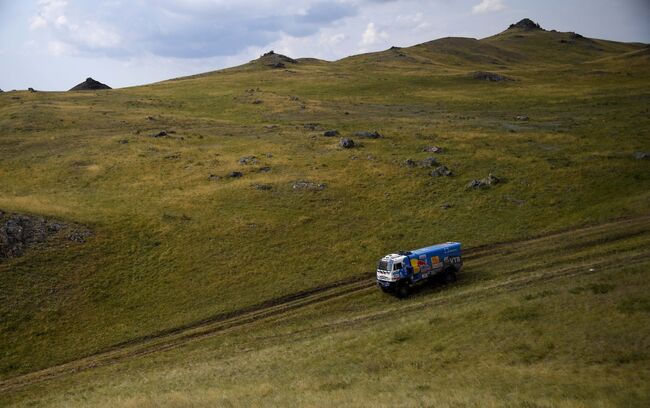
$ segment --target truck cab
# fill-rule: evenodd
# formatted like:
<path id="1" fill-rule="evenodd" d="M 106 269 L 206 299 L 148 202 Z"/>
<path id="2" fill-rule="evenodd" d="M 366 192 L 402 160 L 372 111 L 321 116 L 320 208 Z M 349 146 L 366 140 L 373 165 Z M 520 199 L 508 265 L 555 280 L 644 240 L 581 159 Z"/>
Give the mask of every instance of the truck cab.
<path id="1" fill-rule="evenodd" d="M 462 268 L 461 244 L 455 241 L 410 251 L 389 254 L 380 259 L 377 265 L 377 285 L 385 292 L 391 292 L 400 297 L 407 296 L 411 288 L 420 281 L 431 281 L 437 278 L 446 284 L 455 281 L 457 272 Z"/>

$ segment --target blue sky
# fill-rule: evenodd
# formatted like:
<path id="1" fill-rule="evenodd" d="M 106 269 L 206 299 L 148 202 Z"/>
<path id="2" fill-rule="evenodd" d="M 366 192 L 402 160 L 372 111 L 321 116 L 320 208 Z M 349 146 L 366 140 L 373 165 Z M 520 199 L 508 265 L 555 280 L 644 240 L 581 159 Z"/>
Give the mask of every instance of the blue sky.
<path id="1" fill-rule="evenodd" d="M 293 0 L 157 0 L 0 0 L 0 90 L 35 88 L 43 90 L 66 90 L 90 76 L 113 87 L 137 85 L 237 65 L 248 61 L 271 49 L 295 57 L 314 57 L 333 60 L 354 54 L 385 49 L 393 45 L 407 46 L 447 36 L 485 37 L 504 30 L 509 24 L 528 17 L 540 23 L 544 28 L 578 32 L 586 36 L 621 41 L 650 43 L 650 0 L 456 0 Z"/>

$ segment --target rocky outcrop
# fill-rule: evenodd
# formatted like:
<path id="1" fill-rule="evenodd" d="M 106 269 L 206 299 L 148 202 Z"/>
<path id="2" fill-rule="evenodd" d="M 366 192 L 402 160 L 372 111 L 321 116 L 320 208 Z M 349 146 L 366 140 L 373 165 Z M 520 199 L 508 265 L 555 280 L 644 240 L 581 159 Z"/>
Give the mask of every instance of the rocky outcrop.
<path id="1" fill-rule="evenodd" d="M 258 61 L 267 66 L 274 68 L 285 68 L 287 64 L 298 64 L 298 61 L 284 55 L 276 53 L 272 50 L 259 57 Z"/>
<path id="2" fill-rule="evenodd" d="M 510 25 L 508 29 L 520 29 L 525 31 L 542 30 L 541 26 L 530 19 L 526 18 L 524 18 L 518 22 Z"/>
<path id="3" fill-rule="evenodd" d="M 0 210 L 0 259 L 14 258 L 21 256 L 29 249 L 39 244 L 44 243 L 54 236 L 59 235 L 68 240 L 80 243 L 85 242 L 87 238 L 91 236 L 92 232 L 87 228 L 79 225 L 69 224 L 37 216 L 17 214 L 7 214 Z"/>
<path id="4" fill-rule="evenodd" d="M 496 82 L 507 81 L 512 80 L 512 79 L 502 75 L 496 73 L 484 71 L 477 71 L 472 74 L 472 78 L 478 80 L 482 80 L 492 82 Z"/>
<path id="5" fill-rule="evenodd" d="M 83 82 L 73 87 L 68 91 L 77 91 L 92 90 L 113 89 L 107 85 L 93 79 L 89 77 Z"/>

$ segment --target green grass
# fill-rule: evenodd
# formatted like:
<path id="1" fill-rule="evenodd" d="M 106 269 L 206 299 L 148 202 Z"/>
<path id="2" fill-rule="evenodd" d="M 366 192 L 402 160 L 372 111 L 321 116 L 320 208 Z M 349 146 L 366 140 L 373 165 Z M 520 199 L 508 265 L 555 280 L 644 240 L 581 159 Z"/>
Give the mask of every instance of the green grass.
<path id="1" fill-rule="evenodd" d="M 645 406 L 650 400 L 647 342 L 650 318 L 647 308 L 636 306 L 647 302 L 648 259 L 647 250 L 650 238 L 646 224 L 644 236 L 587 246 L 577 250 L 563 250 L 563 244 L 586 242 L 595 234 L 610 235 L 613 231 L 593 232 L 591 236 L 567 235 L 563 240 L 551 239 L 512 251 L 509 263 L 495 271 L 480 260 L 469 260 L 458 284 L 447 287 L 424 288 L 404 302 L 382 294 L 375 288 L 253 324 L 189 344 L 181 348 L 61 378 L 13 392 L 2 401 L 10 406 L 161 406 L 435 406 L 540 406 L 544 407 Z M 556 264 L 538 269 L 531 261 L 531 254 L 544 258 L 554 256 L 564 265 L 578 268 L 572 276 L 559 277 Z M 542 272 L 550 277 L 517 286 L 498 287 L 493 285 L 518 279 L 525 283 Z M 570 289 L 576 285 L 581 287 L 608 286 L 613 288 L 605 293 L 585 291 L 577 295 Z M 647 259 L 626 265 L 614 261 L 629 259 L 644 253 Z M 492 278 L 480 280 L 489 268 L 493 270 Z M 599 269 L 591 271 L 589 265 L 596 263 Z"/>
<path id="2" fill-rule="evenodd" d="M 117 343 L 372 270 L 377 259 L 386 253 L 456 239 L 469 246 L 516 239 L 581 225 L 647 213 L 650 208 L 650 163 L 632 158 L 633 151 L 650 151 L 650 79 L 647 55 L 640 52 L 642 45 L 597 41 L 560 49 L 560 33 L 527 33 L 522 39 L 511 32 L 476 42 L 446 40 L 400 50 L 408 57 L 396 56 L 393 51 L 356 56 L 333 63 L 304 61 L 286 71 L 252 65 L 140 87 L 83 93 L 0 93 L 0 206 L 2 210 L 43 215 L 85 224 L 95 235 L 81 245 L 60 241 L 0 264 L 0 378 L 7 378 L 92 353 Z M 536 303 L 554 299 L 557 288 L 538 288 L 521 304 L 485 304 L 500 325 L 541 324 L 547 315 Z M 543 359 L 562 350 L 557 334 L 543 340 L 512 342 L 504 358 Z M 422 160 L 426 145 L 443 146 L 439 161 L 455 172 L 453 177 L 430 178 L 426 169 L 403 167 L 404 159 Z M 620 284 L 590 281 L 562 290 L 562 298 L 580 302 L 588 295 L 600 300 L 622 291 Z M 324 138 L 321 131 L 338 128 L 344 138 L 359 130 L 379 130 L 385 138 L 360 141 L 361 147 L 345 151 L 337 147 L 338 138 Z M 390 382 L 329 378 L 322 366 L 321 384 L 308 384 L 350 397 L 350 390 Z M 396 368 L 379 360 L 376 369 L 390 377 L 421 374 L 400 354 Z M 648 307 L 643 297 L 620 298 L 614 309 L 638 319 Z M 498 370 L 488 383 L 475 384 L 479 389 L 512 385 L 505 377 L 531 374 L 526 369 Z M 465 184 L 492 172 L 505 182 L 483 191 L 466 191 Z M 484 83 L 470 78 L 476 70 L 497 71 L 518 80 L 505 83 Z M 233 382 L 224 384 L 224 397 L 242 406 L 245 388 Z M 305 179 L 328 185 L 324 191 L 294 191 L 292 182 Z M 575 398 L 590 396 L 583 383 L 596 375 L 588 370 L 578 374 Z M 369 343 L 355 343 L 352 330 L 336 340 L 350 345 L 351 359 Z M 445 388 L 457 381 L 466 389 L 469 366 L 441 382 Z M 384 333 L 399 344 L 413 341 L 407 325 L 394 333 Z M 222 176 L 233 170 L 245 172 L 241 179 L 208 181 L 209 174 Z M 476 285 L 496 274 L 486 261 L 485 273 L 470 277 Z M 452 365 L 461 350 L 442 344 Z M 258 165 L 239 165 L 239 157 L 257 155 Z M 293 368 L 296 378 L 312 364 L 309 358 Z M 540 388 L 561 395 L 565 387 L 553 388 L 551 377 Z M 459 395 L 457 404 L 477 404 L 482 400 Z M 168 139 L 149 137 L 160 130 L 175 131 Z M 251 184 L 271 184 L 271 191 L 257 191 Z M 270 363 L 269 376 L 286 362 Z M 527 122 L 514 121 L 520 113 L 531 117 Z M 332 352 L 333 343 L 323 343 L 320 350 Z M 318 130 L 304 128 L 305 123 L 320 123 Z M 532 258 L 530 268 L 549 261 Z M 526 405 L 515 393 L 512 404 Z M 413 387 L 437 386 L 415 381 Z M 408 387 L 394 395 L 408 397 Z M 625 239 L 618 250 L 630 250 Z M 257 356 L 269 360 L 274 351 Z M 616 340 L 595 338 L 597 344 Z M 642 354 L 620 355 L 623 360 Z"/>

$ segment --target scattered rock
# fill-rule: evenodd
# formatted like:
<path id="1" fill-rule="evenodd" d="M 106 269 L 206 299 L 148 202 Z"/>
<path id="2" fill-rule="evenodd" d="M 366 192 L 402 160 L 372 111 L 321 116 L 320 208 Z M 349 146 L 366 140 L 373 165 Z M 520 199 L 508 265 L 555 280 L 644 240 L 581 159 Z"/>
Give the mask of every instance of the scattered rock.
<path id="1" fill-rule="evenodd" d="M 304 128 L 310 130 L 317 130 L 317 128 L 321 125 L 318 123 L 307 123 L 303 125 Z"/>
<path id="2" fill-rule="evenodd" d="M 435 153 L 441 153 L 443 152 L 443 148 L 436 146 L 426 146 L 428 147 L 424 147 L 422 151 L 424 152 Z"/>
<path id="3" fill-rule="evenodd" d="M 473 180 L 468 183 L 466 187 L 468 189 L 482 189 L 499 183 L 500 182 L 499 178 L 498 178 L 490 173 L 486 178 L 478 180 Z"/>
<path id="4" fill-rule="evenodd" d="M 163 159 L 172 160 L 176 160 L 181 158 L 181 154 L 179 153 L 173 153 L 175 154 L 171 154 L 163 157 L 165 158 Z"/>
<path id="5" fill-rule="evenodd" d="M 437 159 L 434 157 L 427 157 L 420 162 L 420 167 L 433 167 L 438 165 Z"/>
<path id="6" fill-rule="evenodd" d="M 300 180 L 295 182 L 294 181 L 293 186 L 292 186 L 294 190 L 304 190 L 317 191 L 324 190 L 327 186 L 326 184 L 322 183 L 317 183 L 309 181 L 304 180 Z"/>
<path id="7" fill-rule="evenodd" d="M 355 145 L 354 141 L 352 139 L 346 138 L 341 138 L 339 144 L 341 147 L 346 149 L 353 148 Z"/>
<path id="8" fill-rule="evenodd" d="M 269 184 L 254 184 L 250 185 L 256 190 L 267 191 L 272 189 L 272 186 Z"/>
<path id="9" fill-rule="evenodd" d="M 266 156 L 268 158 L 272 158 L 273 156 L 273 154 L 271 153 L 266 153 L 265 157 Z"/>
<path id="10" fill-rule="evenodd" d="M 149 116 L 146 118 L 150 121 L 154 121 L 156 120 L 155 117 L 151 116 Z"/>
<path id="11" fill-rule="evenodd" d="M 263 166 L 265 167 L 260 167 L 258 170 L 258 172 L 267 173 L 265 172 L 270 172 L 271 170 L 272 169 L 268 166 Z"/>
<path id="12" fill-rule="evenodd" d="M 250 156 L 245 156 L 239 159 L 238 162 L 239 164 L 244 165 L 251 165 L 259 163 L 258 162 L 256 156 Z"/>
<path id="13" fill-rule="evenodd" d="M 0 93 L 4 92 L 1 88 L 0 90 Z"/>
<path id="14" fill-rule="evenodd" d="M 529 119 L 529 117 L 525 115 L 519 115 L 515 117 L 515 120 L 520 121 L 528 121 Z"/>
<path id="15" fill-rule="evenodd" d="M 477 71 L 472 74 L 472 78 L 478 80 L 483 80 L 491 82 L 498 82 L 511 80 L 511 79 L 505 76 L 491 72 L 483 71 Z"/>
<path id="16" fill-rule="evenodd" d="M 213 174 L 211 174 L 208 176 L 208 180 L 211 181 L 216 181 L 220 179 L 221 179 L 221 177 Z"/>
<path id="17" fill-rule="evenodd" d="M 159 132 L 152 135 L 150 136 L 156 138 L 164 137 L 168 136 L 168 132 L 163 130 Z"/>
<path id="18" fill-rule="evenodd" d="M 228 173 L 227 177 L 232 178 L 239 178 L 243 176 L 243 173 L 238 171 L 233 171 L 229 173 Z"/>
<path id="19" fill-rule="evenodd" d="M 633 153 L 634 158 L 638 160 L 649 159 L 650 159 L 650 153 L 648 152 L 637 151 Z"/>
<path id="20" fill-rule="evenodd" d="M 440 165 L 442 166 L 439 166 L 431 172 L 431 176 L 434 177 L 452 176 L 452 171 L 444 165 Z"/>
<path id="21" fill-rule="evenodd" d="M 569 32 L 570 38 L 574 40 L 579 39 L 584 39 L 585 37 L 580 34 L 573 32 Z"/>
<path id="22" fill-rule="evenodd" d="M 354 134 L 357 137 L 374 139 L 381 138 L 382 136 L 379 132 L 375 131 L 371 132 L 367 131 L 359 131 Z"/>
<path id="23" fill-rule="evenodd" d="M 92 90 L 111 89 L 111 87 L 93 79 L 89 77 L 83 82 L 73 87 L 68 91 L 77 91 Z"/>
<path id="24" fill-rule="evenodd" d="M 441 203 L 441 208 L 444 210 L 452 208 L 452 205 L 448 203 L 443 203 L 442 205 Z"/>
<path id="25" fill-rule="evenodd" d="M 264 101 L 257 99 L 259 100 L 255 100 L 251 103 L 254 104 L 262 104 L 263 102 Z"/>
<path id="26" fill-rule="evenodd" d="M 282 62 L 276 62 L 278 63 L 270 64 L 271 67 L 276 68 L 286 68 L 286 65 Z"/>
<path id="27" fill-rule="evenodd" d="M 120 144 L 128 144 L 129 142 L 130 141 L 126 139 L 122 139 L 117 142 Z"/>
<path id="28" fill-rule="evenodd" d="M 90 231 L 84 230 L 76 230 L 71 232 L 68 236 L 68 240 L 75 242 L 81 243 L 85 243 L 86 241 L 92 234 Z"/>
<path id="29" fill-rule="evenodd" d="M 37 92 L 34 88 L 29 87 L 28 90 L 28 91 L 32 93 Z"/>
<path id="30" fill-rule="evenodd" d="M 417 163 L 413 160 L 411 158 L 407 158 L 403 163 L 404 166 L 409 167 L 416 167 Z"/>
<path id="31" fill-rule="evenodd" d="M 525 31 L 542 30 L 541 26 L 533 21 L 527 18 L 525 18 L 514 24 L 511 24 L 508 29 L 521 29 Z"/>
<path id="32" fill-rule="evenodd" d="M 323 135 L 326 137 L 334 137 L 339 135 L 339 134 L 338 130 L 326 130 Z"/>

